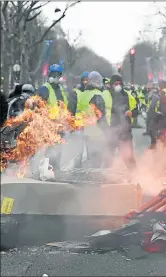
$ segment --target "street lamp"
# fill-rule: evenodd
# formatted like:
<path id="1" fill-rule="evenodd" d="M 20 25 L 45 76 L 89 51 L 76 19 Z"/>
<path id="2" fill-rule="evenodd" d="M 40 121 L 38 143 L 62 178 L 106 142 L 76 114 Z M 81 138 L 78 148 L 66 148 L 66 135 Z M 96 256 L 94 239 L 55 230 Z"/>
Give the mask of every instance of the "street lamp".
<path id="1" fill-rule="evenodd" d="M 21 68 L 19 64 L 17 62 L 13 67 L 13 71 L 15 74 L 14 73 L 14 78 L 16 83 L 19 83 L 20 79 L 20 72 Z"/>
<path id="2" fill-rule="evenodd" d="M 13 71 L 16 72 L 20 72 L 20 68 L 21 69 L 19 64 L 15 64 L 13 67 Z"/>

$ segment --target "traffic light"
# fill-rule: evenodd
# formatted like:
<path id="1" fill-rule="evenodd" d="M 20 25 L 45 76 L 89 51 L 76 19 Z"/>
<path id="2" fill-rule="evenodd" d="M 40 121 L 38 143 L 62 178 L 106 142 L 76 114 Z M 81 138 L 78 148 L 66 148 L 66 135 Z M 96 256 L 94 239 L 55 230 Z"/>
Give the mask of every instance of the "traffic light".
<path id="1" fill-rule="evenodd" d="M 158 75 L 158 79 L 161 80 L 163 79 L 163 75 L 162 72 L 159 72 Z"/>
<path id="2" fill-rule="evenodd" d="M 49 64 L 47 63 L 46 63 L 43 65 L 42 72 L 43 77 L 46 77 L 48 73 L 48 68 Z"/>
<path id="3" fill-rule="evenodd" d="M 134 56 L 136 52 L 135 48 L 131 48 L 133 49 L 130 49 L 130 55 L 133 56 Z"/>
<path id="4" fill-rule="evenodd" d="M 131 48 L 130 51 L 130 63 L 133 64 L 134 64 L 136 51 L 135 48 Z"/>
<path id="5" fill-rule="evenodd" d="M 117 67 L 119 73 L 123 72 L 122 71 L 122 64 L 118 64 Z"/>
<path id="6" fill-rule="evenodd" d="M 134 78 L 135 64 L 135 59 L 136 49 L 135 48 L 131 48 L 129 52 L 130 56 L 130 60 L 131 72 L 131 83 L 134 84 Z"/>
<path id="7" fill-rule="evenodd" d="M 148 75 L 148 79 L 150 82 L 153 78 L 153 76 L 151 72 L 149 72 Z"/>

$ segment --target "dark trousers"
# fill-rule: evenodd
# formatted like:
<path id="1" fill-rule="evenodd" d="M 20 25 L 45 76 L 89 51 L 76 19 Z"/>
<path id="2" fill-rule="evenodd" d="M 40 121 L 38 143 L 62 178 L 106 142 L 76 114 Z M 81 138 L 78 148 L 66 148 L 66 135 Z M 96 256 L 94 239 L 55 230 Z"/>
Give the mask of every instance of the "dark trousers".
<path id="1" fill-rule="evenodd" d="M 110 135 L 111 135 L 109 141 L 109 151 L 110 159 L 109 163 L 111 164 L 113 161 L 115 157 L 115 155 L 118 149 L 118 151 L 120 156 L 124 162 L 126 164 L 127 168 L 131 169 L 135 168 L 136 164 L 133 147 L 132 138 L 132 133 L 130 132 L 122 134 L 119 134 L 116 129 L 116 131 L 111 130 Z"/>

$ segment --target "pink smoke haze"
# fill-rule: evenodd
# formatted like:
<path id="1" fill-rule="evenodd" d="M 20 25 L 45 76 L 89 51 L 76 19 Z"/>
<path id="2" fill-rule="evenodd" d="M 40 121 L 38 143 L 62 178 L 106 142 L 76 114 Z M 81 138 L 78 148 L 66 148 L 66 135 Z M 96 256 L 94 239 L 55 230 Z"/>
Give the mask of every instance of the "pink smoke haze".
<path id="1" fill-rule="evenodd" d="M 138 182 L 141 186 L 144 194 L 151 195 L 155 195 L 157 194 L 165 187 L 166 183 L 166 151 L 163 146 L 159 142 L 155 150 L 148 149 L 150 150 L 145 151 L 137 160 L 137 168 L 132 174 L 132 178 L 133 182 Z"/>
<path id="2" fill-rule="evenodd" d="M 130 157 L 131 153 L 131 149 L 128 144 L 123 144 L 120 148 L 112 165 L 110 171 L 112 172 L 111 176 L 117 181 L 118 179 L 120 183 L 125 185 L 127 183 L 135 184 L 139 184 L 142 188 L 144 195 L 152 196 L 158 194 L 162 189 L 166 187 L 166 150 L 161 143 L 158 143 L 157 148 L 154 150 L 149 149 L 139 156 L 136 156 L 136 162 L 137 164 L 136 169 L 132 170 L 126 168 L 125 161 Z"/>

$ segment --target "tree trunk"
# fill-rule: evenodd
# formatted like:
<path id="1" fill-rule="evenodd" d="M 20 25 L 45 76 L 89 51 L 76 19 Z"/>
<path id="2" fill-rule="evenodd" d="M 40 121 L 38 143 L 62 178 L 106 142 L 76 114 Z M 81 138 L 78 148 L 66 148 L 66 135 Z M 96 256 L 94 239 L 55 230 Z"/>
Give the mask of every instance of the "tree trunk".
<path id="1" fill-rule="evenodd" d="M 9 94 L 9 65 L 6 63 L 4 63 L 2 70 L 2 75 L 4 78 L 4 83 L 3 87 L 5 96 L 8 96 Z"/>

